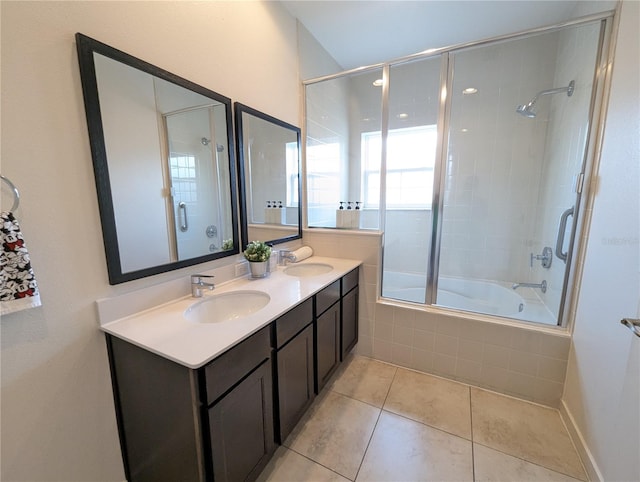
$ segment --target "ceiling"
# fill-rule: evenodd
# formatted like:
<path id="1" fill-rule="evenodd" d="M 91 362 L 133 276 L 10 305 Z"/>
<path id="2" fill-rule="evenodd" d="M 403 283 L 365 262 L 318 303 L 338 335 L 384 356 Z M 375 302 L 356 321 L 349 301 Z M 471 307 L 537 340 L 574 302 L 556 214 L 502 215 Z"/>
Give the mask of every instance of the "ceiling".
<path id="1" fill-rule="evenodd" d="M 282 5 L 295 16 L 340 65 L 344 70 L 388 61 L 432 48 L 444 47 L 521 31 L 540 26 L 550 25 L 572 18 L 574 9 L 581 3 L 585 6 L 585 0 L 508 0 L 501 1 L 439 0 L 406 1 L 370 0 L 330 1 L 326 0 L 294 1 L 282 0 Z M 591 11 L 606 10 L 614 2 L 589 2 Z"/>

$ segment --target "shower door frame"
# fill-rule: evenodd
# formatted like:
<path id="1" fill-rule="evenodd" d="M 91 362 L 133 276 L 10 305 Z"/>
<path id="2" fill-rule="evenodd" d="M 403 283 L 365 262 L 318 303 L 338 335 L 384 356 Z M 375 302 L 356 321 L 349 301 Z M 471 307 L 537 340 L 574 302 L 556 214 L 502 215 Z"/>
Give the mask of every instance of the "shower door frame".
<path id="1" fill-rule="evenodd" d="M 215 189 L 218 200 L 216 211 L 217 224 L 215 237 L 220 241 L 220 249 L 227 229 L 222 221 L 221 201 L 222 191 L 220 183 L 220 161 L 217 149 L 217 142 L 215 120 L 215 109 L 217 105 L 212 103 L 199 105 L 159 114 L 161 121 L 160 137 L 162 145 L 161 147 L 163 155 L 162 169 L 164 184 L 164 189 L 166 193 L 165 200 L 169 246 L 171 261 L 180 261 L 180 241 L 178 232 L 180 228 L 178 224 L 177 207 L 175 196 L 174 181 L 171 171 L 170 162 L 171 152 L 169 130 L 169 116 L 184 114 L 207 109 L 210 141 L 213 146 L 211 150 L 211 163 L 213 167 L 212 171 L 215 175 Z"/>
<path id="2" fill-rule="evenodd" d="M 612 56 L 611 47 L 611 38 L 613 11 L 577 19 L 552 26 L 539 28 L 515 34 L 457 46 L 447 50 L 442 59 L 443 65 L 442 72 L 446 67 L 447 77 L 441 83 L 441 89 L 451 93 L 454 76 L 454 63 L 448 56 L 472 48 L 493 45 L 502 41 L 526 39 L 540 34 L 556 32 L 571 27 L 600 23 L 595 65 L 590 100 L 587 130 L 581 165 L 574 188 L 575 197 L 570 235 L 567 244 L 566 264 L 556 323 L 557 327 L 567 327 L 566 322 L 572 303 L 566 303 L 573 294 L 570 288 L 574 281 L 576 268 L 573 255 L 576 248 L 576 235 L 584 230 L 584 221 L 581 209 L 582 197 L 589 194 L 595 157 L 599 155 L 596 145 L 600 145 L 602 108 L 604 104 L 604 92 Z M 436 164 L 440 171 L 440 177 L 435 177 L 434 194 L 432 216 L 433 222 L 432 231 L 431 254 L 427 273 L 426 304 L 447 310 L 457 309 L 436 305 L 442 226 L 442 212 L 446 171 L 445 165 L 449 154 L 448 136 L 450 131 L 450 122 L 452 95 L 446 95 L 446 100 L 441 99 L 442 117 L 442 131 L 443 147 L 438 153 Z M 534 323 L 516 318 L 507 318 L 511 320 Z M 594 126 L 598 126 L 598 132 L 594 132 Z"/>
<path id="3" fill-rule="evenodd" d="M 591 96 L 587 131 L 581 169 L 575 188 L 576 197 L 571 231 L 569 241 L 561 300 L 557 318 L 557 327 L 569 330 L 568 315 L 574 311 L 576 300 L 571 286 L 576 278 L 577 265 L 574 259 L 583 257 L 584 241 L 578 248 L 576 237 L 579 233 L 584 234 L 588 221 L 580 208 L 582 197 L 586 195 L 587 205 L 592 203 L 592 180 L 594 169 L 598 164 L 603 134 L 604 118 L 610 84 L 612 59 L 615 42 L 613 38 L 615 27 L 614 16 L 619 9 L 584 16 L 551 25 L 466 43 L 428 50 L 389 61 L 303 81 L 306 100 L 306 87 L 312 84 L 382 68 L 383 72 L 383 85 L 381 115 L 381 164 L 379 226 L 384 233 L 386 215 L 385 202 L 386 196 L 385 189 L 386 177 L 389 98 L 389 71 L 392 66 L 439 56 L 441 57 L 440 85 L 440 96 L 438 118 L 438 135 L 434 173 L 432 211 L 431 247 L 428 260 L 425 302 L 417 305 L 439 310 L 470 313 L 466 311 L 436 305 L 439 264 L 441 244 L 444 186 L 446 171 L 445 166 L 449 151 L 448 144 L 453 77 L 453 64 L 450 60 L 450 54 L 474 47 L 479 47 L 505 41 L 525 38 L 597 22 L 601 23 Z M 378 271 L 378 283 L 377 298 L 382 299 L 382 279 L 383 265 Z M 304 194 L 306 198 L 306 164 L 303 164 Z M 303 107 L 305 137 L 306 138 L 306 101 Z M 504 318 L 500 316 L 471 312 L 475 315 L 480 315 L 492 318 Z M 531 324 L 536 323 L 513 318 L 507 320 Z M 308 228 L 306 209 L 303 224 Z M 303 145 L 303 154 L 306 159 L 306 141 Z M 576 247 L 578 256 L 573 256 Z"/>

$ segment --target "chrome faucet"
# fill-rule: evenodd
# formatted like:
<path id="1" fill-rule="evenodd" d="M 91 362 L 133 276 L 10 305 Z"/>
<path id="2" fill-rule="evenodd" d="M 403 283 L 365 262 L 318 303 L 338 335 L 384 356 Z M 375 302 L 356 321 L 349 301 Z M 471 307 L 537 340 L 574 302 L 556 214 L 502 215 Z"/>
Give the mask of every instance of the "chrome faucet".
<path id="1" fill-rule="evenodd" d="M 526 282 L 519 283 L 515 283 L 512 285 L 512 289 L 515 290 L 520 287 L 524 287 L 539 288 L 541 289 L 542 293 L 546 293 L 547 289 L 547 282 L 548 281 L 544 280 L 540 283 L 524 283 Z"/>
<path id="2" fill-rule="evenodd" d="M 214 283 L 205 282 L 202 278 L 214 278 L 214 275 L 207 275 L 195 274 L 191 276 L 191 290 L 192 296 L 198 298 L 203 296 L 203 288 L 207 288 L 209 290 L 213 290 L 215 287 Z"/>
<path id="3" fill-rule="evenodd" d="M 295 257 L 290 250 L 284 250 L 284 249 L 278 251 L 278 266 L 286 266 L 287 262 L 287 260 L 294 262 L 295 261 Z"/>

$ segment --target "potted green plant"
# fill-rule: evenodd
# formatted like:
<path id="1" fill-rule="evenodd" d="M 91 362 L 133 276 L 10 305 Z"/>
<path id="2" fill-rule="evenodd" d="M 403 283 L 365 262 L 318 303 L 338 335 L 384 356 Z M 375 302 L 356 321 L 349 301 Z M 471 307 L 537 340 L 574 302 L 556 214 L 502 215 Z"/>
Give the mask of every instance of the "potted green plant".
<path id="1" fill-rule="evenodd" d="M 249 261 L 250 270 L 252 278 L 261 278 L 267 276 L 268 273 L 267 268 L 269 259 L 271 255 L 271 247 L 261 241 L 252 241 L 247 246 L 247 247 L 243 253 L 245 258 Z"/>

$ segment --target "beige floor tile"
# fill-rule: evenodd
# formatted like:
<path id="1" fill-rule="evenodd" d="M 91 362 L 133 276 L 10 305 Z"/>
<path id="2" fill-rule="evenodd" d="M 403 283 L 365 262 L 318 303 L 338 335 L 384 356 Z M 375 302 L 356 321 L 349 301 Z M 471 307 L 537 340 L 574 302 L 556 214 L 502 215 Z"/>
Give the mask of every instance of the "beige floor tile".
<path id="1" fill-rule="evenodd" d="M 390 365 L 368 358 L 358 356 L 354 356 L 345 361 L 346 365 L 336 376 L 329 386 L 329 389 L 349 397 L 368 403 L 377 407 L 382 407 L 392 382 L 397 369 L 395 366 Z"/>
<path id="2" fill-rule="evenodd" d="M 476 388 L 471 388 L 471 399 L 473 426 L 473 440 L 478 443 L 583 481 L 587 479 L 578 456 L 557 411 L 553 409 L 540 406 Z"/>
<path id="3" fill-rule="evenodd" d="M 475 482 L 511 482 L 515 481 L 522 482 L 578 482 L 578 479 L 573 478 L 545 468 L 515 457 L 508 455 L 478 444 L 474 444 L 474 466 Z"/>
<path id="4" fill-rule="evenodd" d="M 324 467 L 293 451 L 281 446 L 277 450 L 272 459 L 258 478 L 256 482 L 300 482 L 304 481 L 325 482 L 349 482 L 347 479 L 334 472 Z"/>
<path id="5" fill-rule="evenodd" d="M 379 415 L 381 410 L 370 405 L 344 396 L 335 392 L 329 391 L 318 397 L 314 403 L 287 439 L 284 445 L 320 464 L 352 480 L 355 478 Z"/>
<path id="6" fill-rule="evenodd" d="M 356 482 L 373 481 L 378 482 L 393 481 L 469 481 L 473 479 L 471 442 L 414 421 L 383 411 L 381 415 L 357 478 Z"/>
<path id="7" fill-rule="evenodd" d="M 471 439 L 471 421 L 469 396 L 469 386 L 429 375 L 398 368 L 388 396 L 383 409 L 412 419 L 461 437 Z"/>

